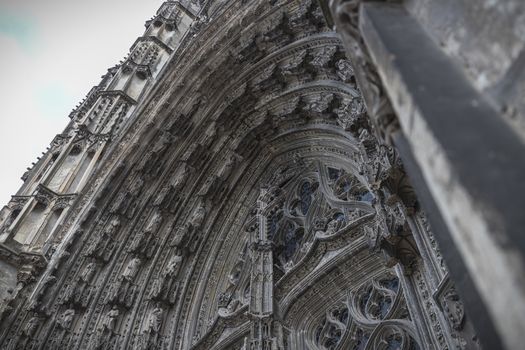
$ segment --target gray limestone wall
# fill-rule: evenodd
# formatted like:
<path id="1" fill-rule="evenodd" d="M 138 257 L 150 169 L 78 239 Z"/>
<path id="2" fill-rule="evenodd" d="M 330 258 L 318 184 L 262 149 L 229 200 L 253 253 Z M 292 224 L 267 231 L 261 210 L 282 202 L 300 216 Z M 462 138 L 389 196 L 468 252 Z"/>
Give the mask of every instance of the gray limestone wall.
<path id="1" fill-rule="evenodd" d="M 489 0 L 405 0 L 404 5 L 426 30 L 437 44 L 461 67 L 476 89 L 483 92 L 497 106 L 505 120 L 511 124 L 521 137 L 525 139 L 525 105 L 523 98 L 525 91 L 525 2 L 521 0 L 507 0 L 503 1 Z"/>

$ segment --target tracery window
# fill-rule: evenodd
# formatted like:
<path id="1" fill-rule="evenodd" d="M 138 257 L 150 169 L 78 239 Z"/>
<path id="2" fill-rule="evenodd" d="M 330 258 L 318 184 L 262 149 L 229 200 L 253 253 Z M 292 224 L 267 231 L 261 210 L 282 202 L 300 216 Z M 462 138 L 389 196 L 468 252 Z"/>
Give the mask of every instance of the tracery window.
<path id="1" fill-rule="evenodd" d="M 349 291 L 347 300 L 328 308 L 323 318 L 319 320 L 312 336 L 312 342 L 315 348 L 328 350 L 343 349 L 362 350 L 366 349 L 397 350 L 415 350 L 419 348 L 413 336 L 414 332 L 411 325 L 398 278 L 394 275 L 386 274 L 364 284 L 354 292 Z"/>

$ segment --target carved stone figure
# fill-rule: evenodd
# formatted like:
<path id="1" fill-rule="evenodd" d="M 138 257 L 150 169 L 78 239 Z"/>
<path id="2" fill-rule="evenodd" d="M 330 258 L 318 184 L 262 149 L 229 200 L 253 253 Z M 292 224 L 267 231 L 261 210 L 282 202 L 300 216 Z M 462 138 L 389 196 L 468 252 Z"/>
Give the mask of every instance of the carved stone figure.
<path id="1" fill-rule="evenodd" d="M 62 328 L 66 330 L 70 330 L 75 314 L 75 310 L 73 309 L 66 309 L 61 315 L 59 320 L 58 321 L 58 322 Z"/>
<path id="2" fill-rule="evenodd" d="M 228 285 L 226 289 L 225 293 L 232 295 L 236 288 L 239 283 L 241 277 L 241 273 L 245 262 L 244 258 L 241 255 L 237 260 L 234 266 L 228 275 Z"/>
<path id="3" fill-rule="evenodd" d="M 141 262 L 142 264 L 141 259 L 140 259 L 136 257 L 131 260 L 130 260 L 122 274 L 122 278 L 127 281 L 132 282 L 136 276 L 140 268 Z"/>
<path id="4" fill-rule="evenodd" d="M 37 332 L 41 322 L 41 319 L 37 316 L 33 316 L 33 317 L 29 319 L 29 320 L 25 326 L 23 331 L 24 335 L 30 339 L 32 339 L 35 337 L 36 333 Z"/>
<path id="5" fill-rule="evenodd" d="M 151 218 L 148 223 L 144 231 L 148 233 L 156 233 L 162 221 L 162 215 L 158 212 L 156 211 Z"/>
<path id="6" fill-rule="evenodd" d="M 120 226 L 120 221 L 118 217 L 114 217 L 104 229 L 104 233 L 110 237 L 113 237 Z"/>
<path id="7" fill-rule="evenodd" d="M 154 334 L 158 334 L 160 331 L 162 323 L 162 319 L 164 311 L 161 307 L 157 305 L 150 311 L 147 322 L 146 327 L 144 330 L 145 333 Z"/>
<path id="8" fill-rule="evenodd" d="M 144 185 L 144 181 L 141 177 L 137 177 L 131 184 L 131 185 L 129 188 L 129 193 L 133 196 L 138 196 Z"/>
<path id="9" fill-rule="evenodd" d="M 90 262 L 84 269 L 80 277 L 82 281 L 84 281 L 86 283 L 90 283 L 95 275 L 97 270 L 97 264 L 94 262 Z"/>
<path id="10" fill-rule="evenodd" d="M 218 176 L 220 179 L 224 181 L 228 179 L 228 178 L 231 174 L 235 165 L 235 155 L 230 155 L 232 156 L 228 157 L 226 161 L 222 167 L 219 171 Z"/>
<path id="11" fill-rule="evenodd" d="M 210 147 L 210 146 L 216 138 L 217 134 L 217 127 L 216 122 L 212 122 L 207 128 L 204 134 L 204 136 L 201 142 L 201 144 L 205 147 Z"/>
<path id="12" fill-rule="evenodd" d="M 102 324 L 102 330 L 104 331 L 108 331 L 112 333 L 116 332 L 116 327 L 120 313 L 119 309 L 115 304 L 106 314 L 103 319 Z"/>
<path id="13" fill-rule="evenodd" d="M 180 271 L 183 260 L 182 256 L 177 254 L 169 260 L 165 273 L 166 276 L 172 278 L 176 278 L 178 275 Z"/>
<path id="14" fill-rule="evenodd" d="M 202 206 L 198 206 L 193 213 L 189 221 L 190 224 L 193 229 L 196 230 L 200 229 L 202 225 L 205 218 L 206 213 L 206 209 Z"/>
<path id="15" fill-rule="evenodd" d="M 172 135 L 167 132 L 163 132 L 160 138 L 155 144 L 153 148 L 153 152 L 157 154 L 159 154 L 165 151 L 168 146 L 172 143 L 173 139 Z"/>
<path id="16" fill-rule="evenodd" d="M 171 242 L 171 246 L 174 246 L 178 248 L 183 248 L 187 243 L 187 241 L 189 237 L 189 225 L 183 225 L 177 229 Z"/>

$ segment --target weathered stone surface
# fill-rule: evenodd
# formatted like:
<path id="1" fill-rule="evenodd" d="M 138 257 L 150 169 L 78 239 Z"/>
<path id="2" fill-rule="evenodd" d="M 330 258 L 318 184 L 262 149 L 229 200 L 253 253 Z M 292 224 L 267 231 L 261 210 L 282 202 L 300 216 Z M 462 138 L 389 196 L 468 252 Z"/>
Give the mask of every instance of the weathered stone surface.
<path id="1" fill-rule="evenodd" d="M 304 349 L 311 348 L 388 349 L 479 349 L 469 314 L 451 279 L 443 257 L 393 142 L 399 134 L 399 121 L 384 90 L 382 69 L 390 62 L 373 63 L 362 40 L 347 55 L 339 36 L 329 26 L 317 1 L 187 1 L 166 1 L 146 26 L 145 34 L 134 43 L 124 63 L 111 69 L 71 115 L 72 121 L 64 133 L 56 137 L 46 155 L 27 173 L 24 186 L 1 214 L 2 243 L 8 248 L 0 261 L 8 267 L 1 285 L 15 285 L 14 293 L 2 293 L 4 312 L 0 328 L 0 345 L 8 349 Z"/>

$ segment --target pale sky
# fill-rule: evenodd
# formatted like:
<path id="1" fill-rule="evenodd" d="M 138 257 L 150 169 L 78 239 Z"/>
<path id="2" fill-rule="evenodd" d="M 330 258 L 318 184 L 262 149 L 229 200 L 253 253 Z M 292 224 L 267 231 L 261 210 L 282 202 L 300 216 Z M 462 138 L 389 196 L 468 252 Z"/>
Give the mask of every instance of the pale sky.
<path id="1" fill-rule="evenodd" d="M 145 21 L 152 17 L 161 4 L 162 0 L 91 0 L 87 1 L 45 0 L 0 0 L 0 208 L 6 204 L 22 184 L 20 178 L 25 171 L 45 150 L 55 135 L 61 132 L 69 121 L 68 115 L 107 70 L 125 57 L 136 38 L 143 34 Z"/>

